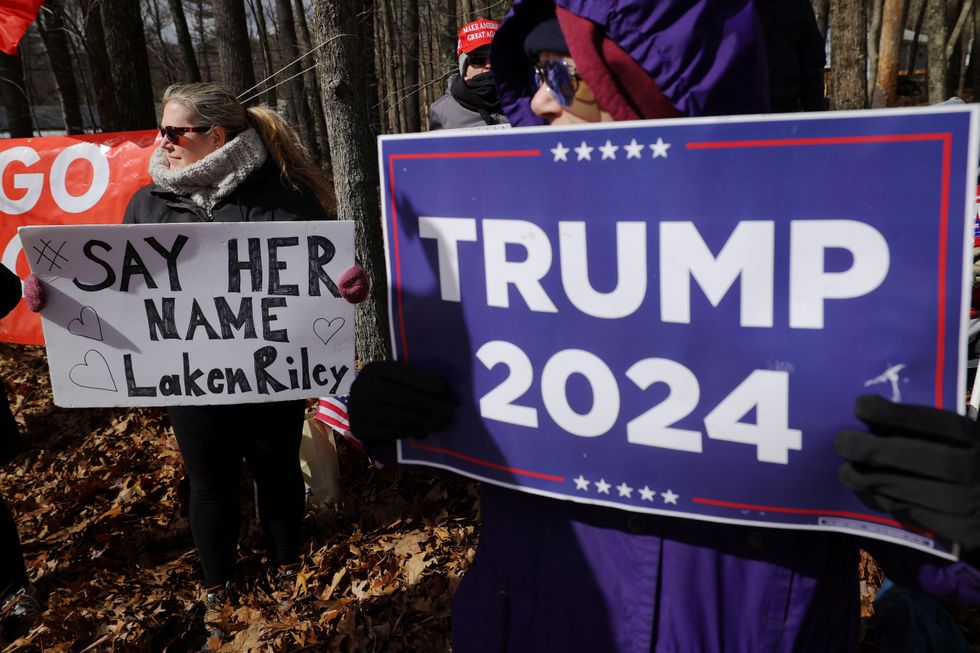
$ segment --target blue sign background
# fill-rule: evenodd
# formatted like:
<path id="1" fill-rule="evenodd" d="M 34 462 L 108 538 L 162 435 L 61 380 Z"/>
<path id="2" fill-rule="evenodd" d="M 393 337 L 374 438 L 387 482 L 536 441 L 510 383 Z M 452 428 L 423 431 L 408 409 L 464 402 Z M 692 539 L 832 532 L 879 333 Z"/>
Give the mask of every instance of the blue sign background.
<path id="1" fill-rule="evenodd" d="M 873 513 L 839 482 L 832 440 L 838 429 L 855 426 L 854 399 L 867 391 L 891 396 L 890 384 L 865 385 L 867 381 L 899 363 L 902 401 L 962 410 L 964 394 L 967 236 L 973 224 L 975 110 L 963 108 L 943 111 L 857 112 L 788 119 L 646 121 L 566 129 L 546 128 L 382 138 L 380 143 L 393 343 L 397 357 L 449 378 L 460 404 L 455 425 L 444 434 L 400 444 L 400 461 L 446 468 L 493 483 L 571 500 L 694 518 L 852 531 L 940 552 L 949 548 L 883 514 Z M 783 370 L 789 377 L 789 427 L 802 430 L 802 450 L 790 451 L 787 464 L 758 461 L 756 446 L 702 437 L 702 453 L 628 443 L 626 424 L 668 397 L 663 383 L 642 390 L 625 376 L 635 362 L 652 357 L 674 360 L 694 372 L 701 390 L 696 409 L 672 426 L 705 433 L 704 417 L 755 370 Z M 715 256 L 741 221 L 775 220 L 774 324 L 771 328 L 741 327 L 738 281 L 715 308 L 692 280 L 690 324 L 662 323 L 660 310 L 658 222 L 692 221 Z M 789 328 L 790 220 L 854 220 L 870 224 L 887 239 L 891 262 L 887 278 L 873 291 L 859 298 L 825 301 L 823 330 Z M 590 317 L 571 305 L 561 284 L 558 221 L 587 222 L 588 274 L 593 289 L 609 292 L 617 285 L 615 222 L 646 220 L 648 285 L 646 299 L 634 314 L 615 320 Z M 541 371 L 553 354 L 572 348 L 598 355 L 616 377 L 621 404 L 614 428 L 596 438 L 568 434 L 551 419 L 541 397 Z M 559 312 L 533 312 L 512 286 L 507 309 L 487 306 L 482 219 L 534 221 L 550 237 L 553 264 L 540 283 Z M 480 418 L 479 400 L 508 377 L 507 365 L 487 369 L 474 355 L 481 345 L 498 339 L 515 344 L 533 365 L 533 383 L 513 403 L 537 409 L 537 429 Z M 441 300 L 436 239 L 419 237 L 419 216 L 476 219 L 478 241 L 458 243 L 461 302 Z M 566 387 L 570 407 L 585 414 L 593 404 L 592 390 L 580 375 L 572 375 Z M 853 261 L 844 250 L 827 251 L 827 270 L 846 271 Z M 520 261 L 527 253 L 508 247 L 507 260 Z M 740 421 L 754 423 L 754 410 Z"/>

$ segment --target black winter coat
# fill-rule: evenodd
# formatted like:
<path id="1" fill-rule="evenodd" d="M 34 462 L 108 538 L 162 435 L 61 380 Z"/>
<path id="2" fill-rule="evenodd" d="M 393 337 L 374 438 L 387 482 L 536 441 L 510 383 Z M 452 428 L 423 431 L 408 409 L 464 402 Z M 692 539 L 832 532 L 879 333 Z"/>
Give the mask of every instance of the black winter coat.
<path id="1" fill-rule="evenodd" d="M 190 198 L 165 190 L 154 184 L 143 187 L 133 195 L 125 212 L 123 222 L 127 224 L 148 224 L 198 222 L 251 222 L 317 220 L 329 219 L 328 215 L 313 195 L 287 187 L 281 181 L 278 167 L 270 158 L 265 164 L 246 179 L 232 192 L 220 200 L 210 212 L 195 204 Z"/>
<path id="2" fill-rule="evenodd" d="M 13 272 L 4 266 L 0 264 L 0 318 L 4 317 L 14 309 L 21 298 L 22 294 L 22 288 L 21 279 Z"/>
<path id="3" fill-rule="evenodd" d="M 757 0 L 756 5 L 766 44 L 771 108 L 773 112 L 817 111 L 826 109 L 823 78 L 825 60 L 824 39 L 819 30 L 810 0 Z"/>

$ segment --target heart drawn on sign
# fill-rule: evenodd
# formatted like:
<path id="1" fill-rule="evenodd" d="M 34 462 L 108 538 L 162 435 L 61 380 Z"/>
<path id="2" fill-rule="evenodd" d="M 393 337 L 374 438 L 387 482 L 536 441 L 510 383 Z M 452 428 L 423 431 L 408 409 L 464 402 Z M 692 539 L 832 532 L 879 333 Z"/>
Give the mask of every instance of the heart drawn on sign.
<path id="1" fill-rule="evenodd" d="M 100 318 L 95 310 L 89 306 L 85 306 L 81 310 L 78 318 L 72 319 L 68 325 L 68 331 L 75 335 L 95 340 L 102 341 L 103 337 Z"/>
<path id="2" fill-rule="evenodd" d="M 77 386 L 96 390 L 117 391 L 117 387 L 112 376 L 109 366 L 104 356 L 96 350 L 88 350 L 85 354 L 83 363 L 79 363 L 72 367 L 69 373 L 69 379 Z"/>
<path id="3" fill-rule="evenodd" d="M 332 319 L 319 318 L 314 321 L 313 326 L 314 333 L 325 346 L 345 325 L 345 319 L 341 317 L 336 317 Z"/>

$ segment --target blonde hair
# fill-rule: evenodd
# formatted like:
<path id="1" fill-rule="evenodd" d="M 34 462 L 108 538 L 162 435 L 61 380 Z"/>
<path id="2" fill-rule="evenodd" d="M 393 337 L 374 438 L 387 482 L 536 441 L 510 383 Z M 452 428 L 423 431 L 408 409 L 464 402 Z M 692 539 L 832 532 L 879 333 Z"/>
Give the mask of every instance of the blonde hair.
<path id="1" fill-rule="evenodd" d="M 279 168 L 283 183 L 295 189 L 312 193 L 327 213 L 334 217 L 336 207 L 335 196 L 325 177 L 312 162 L 296 131 L 272 108 L 265 106 L 245 107 L 229 92 L 221 86 L 211 83 L 172 84 L 163 92 L 163 103 L 178 102 L 199 118 L 200 126 L 216 125 L 225 128 L 228 141 L 250 127 L 254 127 Z"/>

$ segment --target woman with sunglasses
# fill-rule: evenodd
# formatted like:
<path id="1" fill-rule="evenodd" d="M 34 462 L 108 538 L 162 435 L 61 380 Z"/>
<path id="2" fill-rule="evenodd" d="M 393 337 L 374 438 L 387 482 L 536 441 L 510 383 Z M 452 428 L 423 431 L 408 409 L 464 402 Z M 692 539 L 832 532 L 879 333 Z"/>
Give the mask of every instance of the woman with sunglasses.
<path id="1" fill-rule="evenodd" d="M 597 651 L 622 653 L 743 651 L 750 652 L 857 651 L 860 623 L 858 580 L 859 547 L 869 549 L 895 581 L 968 604 L 980 604 L 980 572 L 966 563 L 949 563 L 913 550 L 832 533 L 763 529 L 652 516 L 546 498 L 484 484 L 481 493 L 481 536 L 478 551 L 455 596 L 452 621 L 453 649 L 470 653 L 510 651 Z M 751 1 L 661 0 L 517 0 L 494 38 L 491 62 L 505 114 L 513 126 L 741 113 L 764 113 L 767 108 L 765 67 Z M 451 419 L 452 401 L 442 379 L 404 364 L 387 362 L 366 365 L 352 387 L 349 408 L 353 435 L 377 445 L 407 433 L 416 436 L 444 429 Z M 895 432 L 886 420 L 905 407 L 864 404 L 860 413 L 871 425 Z M 980 545 L 980 519 L 968 515 L 976 506 L 963 502 L 959 534 L 977 534 L 972 543 Z M 936 431 L 950 416 L 927 411 L 922 429 Z M 973 423 L 974 448 L 949 447 L 944 456 L 980 449 L 980 435 Z M 840 443 L 853 442 L 854 433 L 841 436 Z M 932 529 L 949 536 L 938 520 Z M 980 472 L 976 455 L 972 457 L 973 472 Z M 855 468 L 841 474 L 854 481 Z"/>
<path id="2" fill-rule="evenodd" d="M 150 172 L 153 183 L 136 192 L 124 216 L 124 223 L 234 222 L 331 219 L 334 209 L 333 196 L 323 176 L 308 159 L 295 131 L 275 112 L 265 107 L 245 107 L 230 93 L 216 84 L 199 83 L 171 86 L 164 92 L 160 144 L 151 157 Z M 255 404 L 169 407 L 169 414 L 190 482 L 190 527 L 203 570 L 206 592 L 205 624 L 211 636 L 221 636 L 220 611 L 233 580 L 240 521 L 239 487 L 242 458 L 246 461 L 256 485 L 259 512 L 268 542 L 268 559 L 274 570 L 274 584 L 283 589 L 292 586 L 301 552 L 301 524 L 305 508 L 305 490 L 298 457 L 305 406 L 304 400 Z M 349 301 L 362 300 L 367 283 L 362 270 L 356 266 L 339 280 Z"/>

